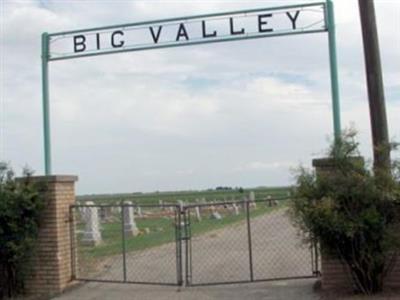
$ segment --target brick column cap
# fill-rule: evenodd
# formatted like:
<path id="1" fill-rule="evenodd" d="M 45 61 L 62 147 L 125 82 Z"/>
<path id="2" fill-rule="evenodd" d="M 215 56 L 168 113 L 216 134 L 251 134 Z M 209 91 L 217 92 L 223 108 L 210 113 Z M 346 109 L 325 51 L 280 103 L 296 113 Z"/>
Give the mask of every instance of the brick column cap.
<path id="1" fill-rule="evenodd" d="M 325 168 L 334 167 L 334 159 L 330 158 L 318 158 L 312 160 L 312 166 L 314 167 Z M 354 156 L 356 157 L 352 157 L 352 159 L 354 162 L 358 162 L 364 164 L 364 158 L 361 156 Z"/>
<path id="2" fill-rule="evenodd" d="M 34 182 L 45 182 L 49 183 L 60 182 L 74 182 L 78 181 L 78 176 L 72 175 L 45 175 L 43 176 L 30 176 L 29 179 Z M 22 181 L 27 179 L 27 177 L 19 177 L 15 179 L 18 181 Z"/>

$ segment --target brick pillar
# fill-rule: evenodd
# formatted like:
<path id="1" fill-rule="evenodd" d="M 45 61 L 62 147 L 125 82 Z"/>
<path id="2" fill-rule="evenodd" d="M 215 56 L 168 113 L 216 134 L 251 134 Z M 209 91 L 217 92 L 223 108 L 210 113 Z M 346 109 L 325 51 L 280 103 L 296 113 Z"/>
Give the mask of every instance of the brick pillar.
<path id="1" fill-rule="evenodd" d="M 50 176 L 36 176 L 32 177 L 32 181 L 46 183 L 47 187 L 45 195 L 47 205 L 44 210 L 40 225 L 37 247 L 33 257 L 33 266 L 32 273 L 26 278 L 26 290 L 28 294 L 48 296 L 60 293 L 68 287 L 72 280 L 71 246 L 70 205 L 75 203 L 75 190 L 74 185 L 77 180 L 76 176 L 54 175 Z"/>
<path id="2" fill-rule="evenodd" d="M 321 248 L 321 283 L 323 289 L 342 290 L 352 290 L 352 280 L 347 268 L 342 264 L 340 260 L 329 255 Z M 313 167 L 315 168 L 317 177 L 328 176 L 335 171 L 334 166 L 332 159 L 328 158 L 321 158 L 319 159 L 314 159 L 312 162 Z"/>
<path id="3" fill-rule="evenodd" d="M 348 267 L 342 264 L 340 260 L 329 255 L 321 248 L 321 275 L 322 273 L 321 281 L 323 289 L 344 290 L 353 290 L 353 285 L 350 273 Z M 319 159 L 313 159 L 312 164 L 316 171 L 317 176 L 328 176 L 334 172 L 335 172 L 333 161 L 329 158 L 323 158 Z M 396 264 L 388 275 L 385 280 L 384 287 L 396 289 L 400 288 L 400 255 L 397 260 Z M 363 164 L 365 160 L 361 157 L 354 157 L 353 159 Z"/>

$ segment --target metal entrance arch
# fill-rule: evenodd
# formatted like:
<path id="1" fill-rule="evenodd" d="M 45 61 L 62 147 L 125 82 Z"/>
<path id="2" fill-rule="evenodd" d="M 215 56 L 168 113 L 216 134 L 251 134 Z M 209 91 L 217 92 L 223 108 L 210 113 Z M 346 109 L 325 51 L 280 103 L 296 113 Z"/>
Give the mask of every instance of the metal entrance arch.
<path id="1" fill-rule="evenodd" d="M 55 33 L 42 33 L 42 80 L 44 151 L 44 167 L 46 175 L 52 175 L 50 124 L 49 91 L 49 62 L 53 61 L 108 54 L 183 46 L 261 38 L 312 33 L 328 32 L 332 105 L 334 136 L 338 138 L 341 132 L 338 77 L 336 51 L 334 12 L 332 0 L 328 0 L 325 2 L 311 3 L 265 8 L 235 11 L 159 20 L 93 28 Z M 322 15 L 314 22 L 305 23 L 299 26 L 299 16 L 308 12 Z M 273 17 L 282 17 L 286 18 L 286 27 L 273 28 L 269 25 Z M 247 27 L 237 24 L 236 19 L 252 18 L 256 27 L 248 31 Z M 213 22 L 224 22 L 229 30 L 221 35 L 216 29 L 209 26 Z M 163 39 L 163 28 L 176 26 L 174 38 Z M 133 32 L 139 32 L 138 36 L 145 37 L 141 42 L 124 40 Z M 198 27 L 194 32 L 194 36 L 190 36 L 189 28 L 194 25 Z M 65 51 L 65 47 L 74 51 L 69 50 Z"/>

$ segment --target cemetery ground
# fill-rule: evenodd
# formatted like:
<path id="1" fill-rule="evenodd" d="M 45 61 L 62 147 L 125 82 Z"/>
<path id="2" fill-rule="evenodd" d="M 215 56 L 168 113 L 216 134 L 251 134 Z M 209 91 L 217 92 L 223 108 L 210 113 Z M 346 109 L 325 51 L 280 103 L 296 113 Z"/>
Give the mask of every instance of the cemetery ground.
<path id="1" fill-rule="evenodd" d="M 123 280 L 123 269 L 125 264 L 127 271 L 127 277 L 128 281 L 164 283 L 176 283 L 176 249 L 175 212 L 170 212 L 168 208 L 150 207 L 142 206 L 140 217 L 135 209 L 135 222 L 138 229 L 138 235 L 126 235 L 122 237 L 121 211 L 114 213 L 105 221 L 100 222 L 101 243 L 95 244 L 87 244 L 84 240 L 85 222 L 77 209 L 74 217 L 80 220 L 75 228 L 76 236 L 77 258 L 76 262 L 77 278 L 119 281 Z M 222 251 L 231 250 L 237 243 L 243 256 L 241 269 L 233 272 L 241 272 L 240 276 L 247 276 L 248 260 L 244 257 L 247 253 L 247 238 L 246 215 L 244 207 L 237 207 L 236 211 L 232 206 L 222 205 L 217 205 L 214 212 L 209 206 L 199 209 L 200 219 L 196 217 L 192 209 L 191 214 L 191 232 L 193 247 L 193 260 L 198 252 L 206 256 L 215 255 L 214 251 Z M 271 222 L 276 219 L 271 213 L 286 210 L 287 200 L 281 200 L 274 206 L 270 206 L 266 203 L 253 205 L 249 212 L 250 218 L 254 219 L 255 232 L 261 232 L 263 224 L 259 221 L 262 216 L 270 216 L 267 221 Z M 123 263 L 123 246 L 126 254 L 126 264 Z M 221 219 L 212 218 L 215 211 L 219 214 Z M 134 269 L 139 269 L 141 272 L 130 272 Z M 209 248 L 203 246 L 210 242 Z M 287 221 L 280 226 L 287 226 Z M 199 240 L 205 241 L 199 244 Z M 216 260 L 220 259 L 216 254 Z"/>
<path id="2" fill-rule="evenodd" d="M 246 214 L 242 207 L 238 215 L 232 210 L 225 210 L 222 205 L 217 211 L 221 212 L 222 219 L 210 219 L 211 211 L 203 210 L 201 220 L 192 220 L 192 260 L 193 264 L 192 283 L 199 284 L 210 282 L 221 282 L 246 280 L 249 274 Z M 149 286 L 126 284 L 114 284 L 91 282 L 81 285 L 56 299 L 232 299 L 290 299 L 290 295 L 299 299 L 313 299 L 313 283 L 316 279 L 247 284 L 183 288 L 167 286 Z M 270 207 L 267 202 L 254 204 L 250 212 L 252 230 L 255 279 L 283 277 L 289 274 L 303 275 L 310 272 L 311 262 L 309 248 L 303 244 L 297 231 L 292 225 L 287 213 L 287 201 L 280 201 L 278 205 Z M 143 280 L 148 281 L 170 282 L 174 280 L 176 275 L 174 234 L 170 219 L 161 217 L 154 219 L 146 219 L 136 218 L 138 229 L 149 228 L 149 233 L 131 237 L 126 242 L 126 257 L 127 279 L 131 281 Z M 121 244 L 115 236 L 122 232 L 119 221 L 102 225 L 103 242 L 97 246 L 89 246 L 81 245 L 79 253 L 81 257 L 79 264 L 84 275 L 102 280 L 122 280 Z M 162 232 L 156 228 L 165 228 Z"/>
<path id="3" fill-rule="evenodd" d="M 315 291 L 316 278 L 303 279 L 210 286 L 199 286 L 189 287 L 141 285 L 97 282 L 80 283 L 62 295 L 58 296 L 55 300 L 90 299 L 152 299 L 156 300 L 175 299 L 264 299 L 270 300 L 285 299 L 305 300 L 322 299 L 329 299 L 361 300 L 365 298 L 354 296 L 349 297 L 325 294 L 321 294 Z M 244 253 L 248 250 L 243 240 L 246 229 L 244 217 L 232 215 L 230 220 L 228 216 L 221 220 L 208 219 L 204 212 L 202 222 L 194 222 L 192 242 L 193 250 L 193 280 L 200 283 L 204 281 L 239 280 L 245 278 L 248 274 L 248 258 Z M 301 239 L 297 231 L 292 225 L 286 213 L 287 209 L 286 203 L 282 203 L 277 207 L 264 207 L 259 204 L 252 214 L 252 225 L 254 246 L 255 274 L 270 276 L 283 276 L 287 274 L 302 274 L 304 270 L 308 270 L 310 263 L 305 257 L 309 257 L 309 249 L 302 247 Z M 127 254 L 128 279 L 134 279 L 142 277 L 149 279 L 169 280 L 174 273 L 174 257 L 175 246 L 172 241 L 154 242 L 161 233 L 155 232 L 155 236 L 151 238 L 149 233 L 147 242 L 142 241 L 136 246 L 131 245 Z M 83 259 L 89 263 L 91 258 L 106 262 L 102 267 L 96 278 L 116 279 L 121 278 L 122 271 L 120 254 L 113 254 L 119 247 L 114 245 L 107 246 L 103 244 L 104 250 L 93 250 Z M 160 226 L 144 219 L 142 224 L 138 218 L 138 227 L 145 226 Z M 386 295 L 367 298 L 379 300 L 397 298 Z M 130 238 L 132 241 L 141 237 L 145 239 L 145 234 Z M 110 235 L 114 229 L 106 229 Z M 306 255 L 297 255 L 301 252 Z M 296 249 L 297 254 L 292 249 Z"/>
<path id="4" fill-rule="evenodd" d="M 174 242 L 175 238 L 175 230 L 172 216 L 157 217 L 153 218 L 137 217 L 135 219 L 136 224 L 140 231 L 138 236 L 128 236 L 125 240 L 125 248 L 127 252 L 141 250 L 162 245 L 162 244 Z M 101 223 L 102 243 L 95 247 L 83 244 L 79 245 L 80 252 L 88 258 L 92 258 L 108 256 L 121 253 L 122 244 L 121 231 L 121 219 L 117 212 L 112 222 Z M 205 215 L 201 221 L 194 219 L 192 226 L 192 234 L 197 235 L 222 228 L 244 220 L 245 214 L 241 213 L 237 215 L 233 214 L 216 221 L 210 218 Z M 268 207 L 264 205 L 250 212 L 250 217 L 256 217 L 281 207 L 285 207 L 287 203 L 285 200 L 281 200 L 277 206 L 273 207 Z M 84 229 L 84 224 L 81 224 L 78 228 L 80 234 Z M 151 213 L 151 209 L 145 211 Z"/>
<path id="5" fill-rule="evenodd" d="M 240 208 L 236 205 L 216 205 L 216 210 L 213 205 L 218 201 L 236 201 L 246 199 L 254 201 L 274 197 L 288 198 L 288 188 L 260 188 L 254 189 L 249 193 L 244 190 L 217 190 L 139 194 L 129 194 L 90 196 L 78 197 L 78 202 L 82 207 L 77 206 L 73 209 L 76 226 L 74 230 L 76 235 L 75 244 L 77 256 L 76 263 L 77 277 L 83 279 L 97 279 L 117 281 L 121 281 L 121 270 L 129 263 L 132 255 L 151 255 L 150 248 L 159 247 L 166 244 L 165 259 L 158 269 L 166 268 L 166 279 L 161 279 L 154 275 L 144 279 L 142 274 L 129 280 L 138 281 L 172 283 L 176 281 L 173 270 L 176 258 L 176 210 L 178 204 L 201 205 L 190 210 L 191 220 L 191 235 L 196 237 L 205 233 L 238 224 L 245 224 L 246 215 L 244 205 Z M 253 218 L 270 212 L 280 207 L 286 207 L 287 201 L 282 200 L 273 203 L 278 206 L 271 206 L 272 202 L 264 203 L 257 207 L 255 203 L 250 210 L 250 217 Z M 126 232 L 122 223 L 126 223 L 127 219 L 123 222 L 124 215 L 120 213 L 126 210 L 132 210 L 132 216 L 137 232 L 133 235 Z M 92 232 L 90 237 L 98 236 L 99 240 L 95 244 L 86 242 L 84 233 L 88 231 Z M 100 217 L 88 224 L 87 216 L 93 214 L 93 209 Z M 106 269 L 117 269 L 107 275 L 102 275 Z M 127 202 L 133 206 L 122 208 L 121 204 Z M 212 216 L 215 212 L 220 219 L 215 220 Z M 91 208 L 83 206 L 88 203 L 96 207 Z M 126 263 L 122 262 L 124 251 L 126 255 Z M 246 237 L 239 237 L 244 241 Z M 232 237 L 237 233 L 233 232 Z"/>

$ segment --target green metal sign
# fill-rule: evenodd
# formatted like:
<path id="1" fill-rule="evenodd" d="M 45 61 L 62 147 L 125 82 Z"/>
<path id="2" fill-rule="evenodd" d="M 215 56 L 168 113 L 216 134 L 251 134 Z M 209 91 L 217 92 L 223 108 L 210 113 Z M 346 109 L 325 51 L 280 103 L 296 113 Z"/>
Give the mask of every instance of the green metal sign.
<path id="1" fill-rule="evenodd" d="M 329 0 L 327 2 L 313 3 L 219 13 L 167 19 L 78 30 L 42 34 L 42 78 L 43 98 L 45 169 L 46 176 L 51 174 L 51 155 L 49 105 L 48 62 L 53 61 L 108 54 L 202 44 L 279 36 L 324 32 L 328 31 L 334 128 L 335 137 L 340 136 L 340 115 L 338 86 L 333 5 Z"/>

